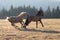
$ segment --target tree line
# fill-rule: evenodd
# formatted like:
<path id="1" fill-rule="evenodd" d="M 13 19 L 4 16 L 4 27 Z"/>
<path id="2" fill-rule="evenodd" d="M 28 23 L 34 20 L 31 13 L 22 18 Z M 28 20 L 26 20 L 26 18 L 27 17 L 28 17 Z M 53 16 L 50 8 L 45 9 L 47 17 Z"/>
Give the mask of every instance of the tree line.
<path id="1" fill-rule="evenodd" d="M 24 11 L 29 13 L 31 15 L 36 15 L 36 14 L 38 10 L 37 7 L 36 9 L 34 5 L 34 7 L 30 7 L 30 5 L 26 7 L 26 6 L 21 7 L 23 6 L 17 7 L 14 8 L 12 4 L 9 10 L 6 10 L 4 7 L 0 12 L 0 19 L 6 18 L 8 15 L 8 17 L 11 16 L 16 16 L 20 14 L 20 13 Z M 50 6 L 48 6 L 48 9 L 44 11 L 45 10 L 41 7 L 43 9 L 44 13 L 44 14 L 43 18 L 60 18 L 60 10 L 58 5 L 56 9 L 54 8 L 51 10 Z"/>

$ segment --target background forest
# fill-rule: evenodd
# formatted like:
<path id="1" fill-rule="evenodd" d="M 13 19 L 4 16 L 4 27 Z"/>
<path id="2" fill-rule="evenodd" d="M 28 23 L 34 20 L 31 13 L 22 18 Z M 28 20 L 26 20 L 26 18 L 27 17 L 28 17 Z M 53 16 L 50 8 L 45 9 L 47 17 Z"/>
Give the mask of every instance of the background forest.
<path id="1" fill-rule="evenodd" d="M 20 14 L 20 12 L 24 12 L 23 11 L 27 12 L 31 15 L 35 15 L 37 13 L 38 9 L 36 8 L 34 7 L 36 6 L 31 7 L 30 5 L 26 7 L 27 6 L 22 6 L 16 7 L 14 8 L 12 4 L 9 10 L 6 10 L 4 7 L 1 11 L 0 9 L 0 19 L 3 19 L 7 17 L 8 16 L 16 16 Z M 43 18 L 60 18 L 60 10 L 58 5 L 56 8 L 52 8 L 52 10 L 49 5 L 48 7 L 45 11 L 42 7 L 39 8 L 42 8 L 44 12 L 44 14 Z"/>

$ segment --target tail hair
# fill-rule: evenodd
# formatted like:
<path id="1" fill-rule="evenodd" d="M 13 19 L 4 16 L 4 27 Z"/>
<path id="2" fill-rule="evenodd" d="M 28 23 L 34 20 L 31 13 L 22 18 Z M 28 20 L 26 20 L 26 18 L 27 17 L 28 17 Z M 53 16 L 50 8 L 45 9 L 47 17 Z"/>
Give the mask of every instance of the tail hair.
<path id="1" fill-rule="evenodd" d="M 6 17 L 7 21 L 9 18 L 10 17 Z"/>
<path id="2" fill-rule="evenodd" d="M 8 21 L 9 17 L 5 17 L 7 18 L 3 21 Z"/>

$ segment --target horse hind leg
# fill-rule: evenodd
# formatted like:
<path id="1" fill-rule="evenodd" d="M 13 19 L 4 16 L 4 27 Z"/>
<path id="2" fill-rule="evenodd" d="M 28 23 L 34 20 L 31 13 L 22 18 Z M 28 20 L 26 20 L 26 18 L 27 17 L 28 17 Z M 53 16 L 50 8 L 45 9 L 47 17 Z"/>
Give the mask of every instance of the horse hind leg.
<path id="1" fill-rule="evenodd" d="M 21 30 L 17 27 L 19 26 L 17 26 L 13 23 L 10 24 L 16 29 Z"/>
<path id="2" fill-rule="evenodd" d="M 41 19 L 39 20 L 42 26 L 43 27 L 44 27 L 43 23 L 42 23 Z"/>

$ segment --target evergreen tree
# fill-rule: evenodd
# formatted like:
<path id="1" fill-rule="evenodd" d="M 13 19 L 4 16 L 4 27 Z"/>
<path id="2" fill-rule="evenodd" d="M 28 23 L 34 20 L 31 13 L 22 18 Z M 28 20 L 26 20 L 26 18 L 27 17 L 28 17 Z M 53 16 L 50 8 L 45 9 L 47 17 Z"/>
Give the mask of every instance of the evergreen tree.
<path id="1" fill-rule="evenodd" d="M 50 19 L 51 15 L 51 11 L 50 6 L 48 6 L 47 13 L 47 17 L 49 17 Z"/>

